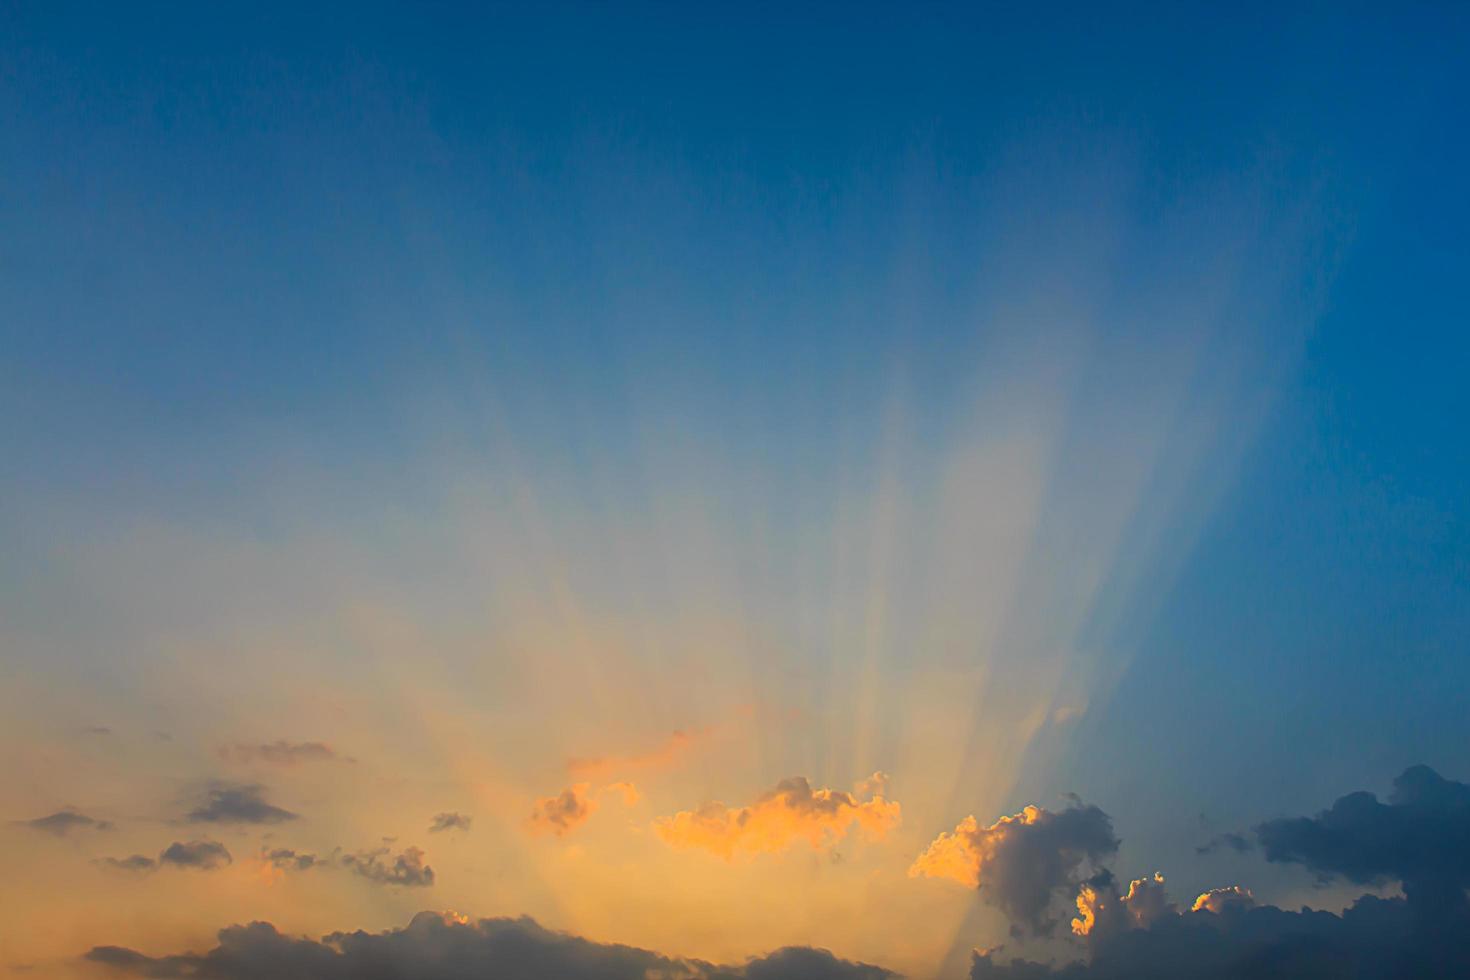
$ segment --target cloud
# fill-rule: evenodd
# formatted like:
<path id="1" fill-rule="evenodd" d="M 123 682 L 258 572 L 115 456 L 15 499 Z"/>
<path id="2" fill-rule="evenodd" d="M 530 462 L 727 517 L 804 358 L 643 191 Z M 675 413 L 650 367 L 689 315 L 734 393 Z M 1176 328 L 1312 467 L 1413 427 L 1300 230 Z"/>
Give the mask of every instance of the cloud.
<path id="1" fill-rule="evenodd" d="M 528 827 L 532 833 L 548 833 L 558 836 L 564 836 L 585 822 L 597 809 L 597 800 L 589 794 L 590 784 L 579 783 L 554 796 L 538 798 L 528 821 Z"/>
<path id="2" fill-rule="evenodd" d="M 409 846 L 394 857 L 388 847 L 368 851 L 340 854 L 337 858 L 339 864 L 358 875 L 380 884 L 410 887 L 430 887 L 436 882 L 433 868 L 424 863 L 425 853 L 421 848 Z"/>
<path id="3" fill-rule="evenodd" d="M 749 806 L 731 808 L 718 801 L 656 820 L 653 828 L 662 840 L 676 847 L 705 849 L 728 860 L 740 855 L 781 852 L 797 841 L 805 841 L 815 849 L 826 849 L 842 839 L 855 824 L 869 840 L 881 840 L 901 819 L 900 804 L 883 797 L 887 777 L 877 774 L 859 786 L 859 794 L 823 789 L 814 790 L 803 776 L 785 779 Z"/>
<path id="4" fill-rule="evenodd" d="M 1325 879 L 1340 878 L 1363 885 L 1398 880 L 1411 904 L 1427 914 L 1450 907 L 1462 909 L 1467 905 L 1466 890 L 1470 885 L 1470 785 L 1446 779 L 1427 766 L 1410 767 L 1396 779 L 1389 803 L 1381 803 L 1372 792 L 1357 792 L 1342 797 L 1318 816 L 1271 820 L 1257 826 L 1256 834 L 1267 861 L 1300 864 Z"/>
<path id="5" fill-rule="evenodd" d="M 293 742 L 282 739 L 271 743 L 259 744 L 238 744 L 221 747 L 219 751 L 220 756 L 227 761 L 244 764 L 257 762 L 282 767 L 293 767 L 301 763 L 327 761 L 356 762 L 352 758 L 339 755 L 330 745 L 319 741 L 303 742 Z"/>
<path id="6" fill-rule="evenodd" d="M 159 866 L 170 864 L 180 867 L 210 870 L 232 863 L 231 856 L 223 844 L 214 841 L 203 840 L 186 842 L 174 842 L 159 855 L 158 862 Z"/>
<path id="7" fill-rule="evenodd" d="M 567 765 L 568 773 L 590 781 L 629 771 L 654 770 L 666 770 L 677 766 L 692 747 L 709 734 L 709 728 L 693 732 L 675 731 L 661 744 L 648 752 L 631 755 L 611 755 L 568 759 Z"/>
<path id="8" fill-rule="evenodd" d="M 263 797 L 263 787 L 257 784 L 215 783 L 209 788 L 205 802 L 190 812 L 186 818 L 189 822 L 271 824 L 297 819 L 297 814 L 267 803 Z"/>
<path id="9" fill-rule="evenodd" d="M 441 812 L 433 817 L 428 830 L 431 834 L 455 829 L 469 831 L 473 817 L 455 812 Z"/>
<path id="10" fill-rule="evenodd" d="M 135 854 L 125 858 L 101 858 L 97 863 L 106 868 L 132 873 L 150 872 L 168 866 L 209 871 L 231 864 L 233 858 L 223 844 L 207 839 L 185 842 L 174 842 L 162 851 L 156 859 L 140 854 Z"/>
<path id="11" fill-rule="evenodd" d="M 1191 907 L 1193 912 L 1206 911 L 1217 914 L 1222 914 L 1231 910 L 1253 908 L 1256 903 L 1253 893 L 1248 889 L 1237 885 L 1226 888 L 1212 889 L 1198 896 Z"/>
<path id="12" fill-rule="evenodd" d="M 157 863 L 154 859 L 141 854 L 135 854 L 125 858 L 117 858 L 107 857 L 99 859 L 97 863 L 108 868 L 133 873 L 151 871 L 157 869 Z"/>
<path id="13" fill-rule="evenodd" d="M 1076 898 L 1078 916 L 1071 923 L 1073 934 L 1080 936 L 1098 936 L 1105 932 L 1150 927 L 1165 916 L 1178 914 L 1177 908 L 1168 898 L 1164 885 L 1164 876 L 1157 871 L 1153 876 L 1132 880 L 1126 894 L 1114 895 L 1110 888 L 1113 878 L 1110 872 L 1104 872 L 1083 885 Z"/>
<path id="14" fill-rule="evenodd" d="M 1001 909 L 1011 919 L 1014 931 L 1025 930 L 1042 935 L 1050 934 L 1059 919 L 1053 910 L 1060 895 L 1075 895 L 1088 872 L 1094 872 L 1119 848 L 1108 816 L 1096 806 L 1073 805 L 1058 812 L 1031 805 L 984 828 L 970 815 L 951 833 L 942 833 L 910 867 L 909 876 L 948 878 L 978 889 L 985 900 Z"/>
<path id="15" fill-rule="evenodd" d="M 635 947 L 599 943 L 546 929 L 530 919 L 486 919 L 472 924 L 452 916 L 425 912 L 416 915 L 406 928 L 377 933 L 359 932 L 331 934 L 318 941 L 281 935 L 270 923 L 258 922 L 221 929 L 216 947 L 202 954 L 186 953 L 155 957 L 117 946 L 95 946 L 84 959 L 125 975 L 152 978 L 208 978 L 212 980 L 273 980 L 286 976 L 316 980 L 461 980 L 472 977 L 494 980 L 553 977 L 563 980 L 652 980 L 658 978 L 693 980 L 885 980 L 894 975 L 878 967 L 841 960 L 824 950 L 789 947 L 738 966 L 722 966 L 667 956 Z"/>
<path id="16" fill-rule="evenodd" d="M 63 837 L 78 830 L 108 831 L 113 829 L 113 825 L 110 821 L 96 819 L 71 808 L 67 808 L 49 815 L 25 821 L 17 821 L 19 825 L 58 837 Z"/>
<path id="17" fill-rule="evenodd" d="M 1257 827 L 1257 836 L 1268 860 L 1300 864 L 1322 877 L 1375 884 L 1396 879 L 1404 885 L 1404 897 L 1385 899 L 1365 894 L 1339 915 L 1305 909 L 1296 912 L 1258 903 L 1250 889 L 1238 885 L 1204 891 L 1184 913 L 1167 900 L 1161 874 L 1133 882 L 1126 895 L 1118 895 L 1105 869 L 1080 886 L 1074 932 L 1084 940 L 1083 960 L 1056 965 L 1017 959 L 1002 963 L 998 949 L 973 953 L 971 980 L 1175 980 L 1255 980 L 1259 978 L 1384 980 L 1470 977 L 1470 903 L 1466 903 L 1466 844 L 1470 837 L 1470 788 L 1421 766 L 1406 770 L 1396 781 L 1388 804 L 1365 792 L 1348 794 L 1314 817 L 1271 820 Z"/>
<path id="18" fill-rule="evenodd" d="M 281 871 L 291 870 L 302 871 L 308 870 L 321 864 L 321 859 L 314 854 L 299 852 L 289 849 L 281 848 L 262 853 L 261 860 Z"/>

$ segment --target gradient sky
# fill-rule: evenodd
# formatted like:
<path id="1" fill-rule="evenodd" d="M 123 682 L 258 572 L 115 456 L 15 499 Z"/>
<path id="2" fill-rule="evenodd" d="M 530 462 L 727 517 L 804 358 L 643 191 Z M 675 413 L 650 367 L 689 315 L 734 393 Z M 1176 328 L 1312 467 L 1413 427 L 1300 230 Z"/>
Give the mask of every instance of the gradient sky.
<path id="1" fill-rule="evenodd" d="M 1078 797 L 1111 815 L 1124 879 L 1163 870 L 1180 898 L 1237 883 L 1283 908 L 1342 909 L 1362 888 L 1319 887 L 1305 869 L 1200 844 L 1271 818 L 1305 813 L 1422 763 L 1453 779 L 1470 777 L 1470 246 L 1470 18 L 1464 5 L 1337 9 L 1048 8 L 636 5 L 441 6 L 0 4 L 0 822 L 0 966 L 92 976 L 77 957 L 98 944 L 162 953 L 207 948 L 222 925 L 262 919 L 293 935 L 400 928 L 420 909 L 534 918 L 549 929 L 723 963 L 802 944 L 917 976 L 963 976 L 972 950 L 1007 940 L 1006 916 L 967 887 L 906 873 L 939 832 Z M 174 842 L 221 844 L 229 864 L 167 849 Z M 283 867 L 278 850 L 314 855 L 323 868 Z"/>

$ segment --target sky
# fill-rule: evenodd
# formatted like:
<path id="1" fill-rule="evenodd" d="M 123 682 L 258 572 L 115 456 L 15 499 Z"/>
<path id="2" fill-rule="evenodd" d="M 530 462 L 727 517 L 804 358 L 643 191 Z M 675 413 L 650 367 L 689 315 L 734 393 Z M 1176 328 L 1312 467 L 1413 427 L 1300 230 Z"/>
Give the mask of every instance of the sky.
<path id="1" fill-rule="evenodd" d="M 961 5 L 92 5 L 0 3 L 0 921 L 0 972 L 62 978 L 854 977 L 1243 976 L 1341 976 L 1463 976 L 1470 863 L 1470 246 L 1470 13 L 1463 5 L 1001 6 Z"/>

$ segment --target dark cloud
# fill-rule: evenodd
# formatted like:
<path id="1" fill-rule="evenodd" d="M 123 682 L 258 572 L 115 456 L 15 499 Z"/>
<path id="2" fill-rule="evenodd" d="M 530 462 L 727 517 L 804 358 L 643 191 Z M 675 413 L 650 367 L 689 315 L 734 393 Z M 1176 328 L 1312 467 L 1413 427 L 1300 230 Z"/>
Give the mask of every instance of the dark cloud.
<path id="1" fill-rule="evenodd" d="M 238 744 L 222 747 L 218 753 L 227 761 L 238 763 L 262 763 L 275 766 L 290 767 L 303 763 L 332 761 L 355 762 L 352 758 L 339 755 L 330 745 L 319 741 L 297 742 L 282 739 L 274 742 L 261 744 Z"/>
<path id="2" fill-rule="evenodd" d="M 110 821 L 96 819 L 73 809 L 67 808 L 49 815 L 16 823 L 38 831 L 61 837 L 79 830 L 108 831 L 114 828 Z"/>
<path id="3" fill-rule="evenodd" d="M 186 842 L 174 842 L 162 851 L 156 859 L 140 854 L 135 854 L 125 858 L 101 858 L 95 863 L 109 869 L 133 873 L 151 872 L 167 866 L 208 871 L 232 864 L 232 857 L 223 844 L 206 839 Z"/>
<path id="4" fill-rule="evenodd" d="M 1275 980 L 1446 980 L 1470 976 L 1470 958 L 1463 943 L 1428 944 L 1415 927 L 1405 900 L 1364 896 L 1341 915 L 1308 910 L 1292 912 L 1271 906 L 1229 909 L 1220 914 L 1202 910 L 1163 918 L 1149 928 L 1108 934 L 1090 946 L 1088 959 L 1058 966 L 1019 960 L 1002 963 L 994 952 L 975 952 L 972 961 L 971 980 Z"/>
<path id="5" fill-rule="evenodd" d="M 211 870 L 232 863 L 232 857 L 223 844 L 214 841 L 202 840 L 203 841 L 174 842 L 160 854 L 158 860 L 159 866 L 168 865 L 205 870 Z"/>
<path id="6" fill-rule="evenodd" d="M 1297 913 L 1258 903 L 1248 889 L 1237 886 L 1206 891 L 1183 912 L 1164 895 L 1162 875 L 1133 882 L 1126 895 L 1119 895 L 1108 872 L 1099 873 L 1080 889 L 1074 932 L 1083 938 L 1085 958 L 1059 966 L 1016 959 L 1002 963 L 998 950 L 974 953 L 971 980 L 1173 980 L 1184 977 L 1196 980 L 1336 980 L 1411 980 L 1470 977 L 1470 902 L 1470 787 L 1421 766 L 1406 770 L 1396 781 L 1388 804 L 1367 792 L 1349 794 L 1315 817 L 1272 820 L 1257 827 L 1257 836 L 1267 860 L 1300 864 L 1325 879 L 1338 878 L 1362 884 L 1402 883 L 1405 897 L 1386 899 L 1366 894 L 1340 915 L 1303 909 Z"/>
<path id="7" fill-rule="evenodd" d="M 299 852 L 289 849 L 276 849 L 262 853 L 261 859 L 280 870 L 292 870 L 303 871 L 308 870 L 321 864 L 321 859 L 314 854 Z"/>
<path id="8" fill-rule="evenodd" d="M 983 898 L 1007 914 L 1014 933 L 1050 934 L 1061 918 L 1057 911 L 1058 898 L 1072 899 L 1088 875 L 1098 872 L 1102 861 L 1112 856 L 1119 846 L 1108 815 L 1095 806 L 1074 805 L 1057 812 L 1030 805 L 1017 815 L 1002 817 L 990 826 L 981 827 L 972 815 L 960 823 L 953 833 L 942 833 L 914 863 L 909 876 L 946 877 L 979 889 Z"/>
<path id="9" fill-rule="evenodd" d="M 363 877 L 381 884 L 415 887 L 428 887 L 434 884 L 435 874 L 432 868 L 424 863 L 425 853 L 422 849 L 410 846 L 395 856 L 391 856 L 390 848 L 385 847 L 370 851 L 340 854 L 337 859 L 342 866 Z"/>
<path id="10" fill-rule="evenodd" d="M 271 824 L 297 819 L 297 814 L 267 803 L 263 797 L 264 788 L 257 784 L 215 783 L 209 788 L 205 802 L 186 815 L 189 822 Z"/>
<path id="11" fill-rule="evenodd" d="M 135 854 L 125 858 L 118 858 L 106 857 L 98 860 L 98 864 L 111 869 L 129 872 L 142 872 L 151 871 L 157 869 L 157 863 L 154 859 L 141 854 Z"/>
<path id="12" fill-rule="evenodd" d="M 1205 843 L 1195 848 L 1196 853 L 1203 856 L 1225 849 L 1238 853 L 1245 853 L 1253 850 L 1253 844 L 1248 838 L 1241 834 L 1233 832 L 1226 832 L 1218 835 Z"/>
<path id="13" fill-rule="evenodd" d="M 98 736 L 106 736 L 112 734 L 112 728 L 105 726 L 95 725 L 84 728 L 85 733 Z"/>
<path id="14" fill-rule="evenodd" d="M 434 816 L 428 831 L 434 833 L 455 829 L 469 831 L 473 817 L 455 812 L 443 812 Z"/>
<path id="15" fill-rule="evenodd" d="M 1426 914 L 1439 914 L 1450 908 L 1464 911 L 1470 879 L 1470 785 L 1446 779 L 1427 766 L 1410 767 L 1397 778 L 1388 803 L 1382 803 L 1372 792 L 1358 792 L 1342 797 L 1318 816 L 1267 821 L 1255 829 L 1267 861 L 1300 864 L 1325 879 L 1340 878 L 1363 885 L 1393 880 L 1400 882 L 1410 903 Z"/>
<path id="16" fill-rule="evenodd" d="M 207 978 L 211 980 L 275 980 L 287 977 L 315 980 L 492 980 L 644 980 L 651 977 L 679 977 L 700 980 L 880 980 L 895 976 L 877 967 L 840 960 L 824 950 L 787 948 L 739 966 L 721 967 L 699 961 L 674 958 L 634 947 L 598 943 L 545 929 L 530 919 L 486 919 L 473 924 L 426 912 L 418 914 L 406 928 L 378 933 L 337 933 L 316 941 L 282 936 L 271 924 L 260 922 L 221 930 L 217 946 L 204 954 L 183 954 L 154 958 L 117 946 L 97 946 L 84 958 L 124 974 L 150 978 Z"/>

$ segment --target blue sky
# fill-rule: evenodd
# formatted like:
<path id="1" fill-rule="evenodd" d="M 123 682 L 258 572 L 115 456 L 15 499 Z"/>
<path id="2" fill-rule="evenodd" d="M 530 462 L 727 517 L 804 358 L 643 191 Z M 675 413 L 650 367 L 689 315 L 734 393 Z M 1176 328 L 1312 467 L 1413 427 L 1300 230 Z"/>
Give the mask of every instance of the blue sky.
<path id="1" fill-rule="evenodd" d="M 889 769 L 916 833 L 1078 792 L 1127 828 L 1123 855 L 1206 888 L 1218 867 L 1193 853 L 1202 836 L 1315 806 L 1423 762 L 1454 778 L 1470 772 L 1464 692 L 1470 681 L 1470 350 L 1467 11 L 1458 7 L 1036 9 L 656 5 L 207 7 L 6 4 L 0 18 L 0 614 L 13 690 L 87 691 L 86 708 L 138 721 L 153 712 L 222 739 L 154 651 L 200 673 L 248 632 L 352 662 L 351 644 L 308 614 L 313 603 L 400 605 L 448 670 L 471 657 L 454 645 L 621 623 L 632 676 L 681 677 L 647 693 L 648 725 L 699 729 L 699 709 L 736 711 L 738 675 L 772 771 L 700 777 L 699 792 L 730 797 L 800 771 L 831 786 Z M 922 770 L 926 717 L 978 751 Z M 601 703 L 555 709 L 632 737 L 651 733 Z M 481 664 L 486 684 L 523 676 L 531 654 L 517 648 Z M 984 691 L 952 719 L 920 693 Z M 1276 867 L 1259 871 L 1280 896 L 1310 886 Z"/>

